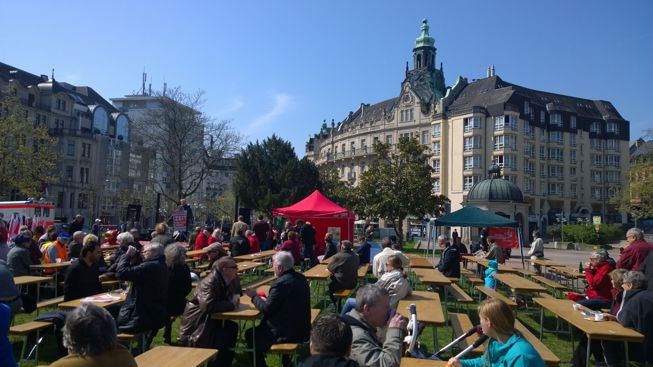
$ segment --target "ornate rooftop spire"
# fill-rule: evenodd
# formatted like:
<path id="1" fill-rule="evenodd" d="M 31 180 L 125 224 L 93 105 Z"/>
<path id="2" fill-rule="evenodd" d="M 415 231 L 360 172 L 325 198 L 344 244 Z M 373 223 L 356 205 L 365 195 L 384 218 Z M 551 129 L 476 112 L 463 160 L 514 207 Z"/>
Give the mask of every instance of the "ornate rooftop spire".
<path id="1" fill-rule="evenodd" d="M 427 19 L 423 19 L 422 21 L 421 32 L 420 36 L 416 39 L 415 44 L 415 48 L 427 46 L 434 47 L 434 38 L 430 37 L 429 32 L 428 20 Z"/>

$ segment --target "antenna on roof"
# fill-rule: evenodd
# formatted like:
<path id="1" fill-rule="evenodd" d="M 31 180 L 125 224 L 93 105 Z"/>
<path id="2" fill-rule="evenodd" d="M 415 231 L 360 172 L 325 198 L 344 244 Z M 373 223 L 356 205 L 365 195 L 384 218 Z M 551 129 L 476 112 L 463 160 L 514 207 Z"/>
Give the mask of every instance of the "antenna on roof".
<path id="1" fill-rule="evenodd" d="M 166 96 L 167 88 L 167 82 L 164 82 L 163 89 L 163 96 Z"/>
<path id="2" fill-rule="evenodd" d="M 148 94 L 150 97 L 152 94 L 152 85 L 153 84 L 149 83 Z"/>
<path id="3" fill-rule="evenodd" d="M 56 69 L 52 68 L 52 72 L 51 77 L 52 81 L 55 81 L 55 70 Z"/>
<path id="4" fill-rule="evenodd" d="M 146 95 L 146 91 L 145 86 L 147 78 L 147 75 L 145 71 L 142 74 L 142 87 L 141 92 L 142 90 L 142 95 Z"/>
<path id="5" fill-rule="evenodd" d="M 496 76 L 494 63 L 492 66 L 492 76 Z"/>

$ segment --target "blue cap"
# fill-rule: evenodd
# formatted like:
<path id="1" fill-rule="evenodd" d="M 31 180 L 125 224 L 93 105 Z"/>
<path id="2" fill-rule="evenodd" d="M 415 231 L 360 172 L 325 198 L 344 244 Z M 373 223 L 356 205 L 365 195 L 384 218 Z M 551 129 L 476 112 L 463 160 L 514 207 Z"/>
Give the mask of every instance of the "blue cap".
<path id="1" fill-rule="evenodd" d="M 59 232 L 58 237 L 59 238 L 66 240 L 70 239 L 70 234 L 68 232 L 62 231 L 63 232 Z"/>

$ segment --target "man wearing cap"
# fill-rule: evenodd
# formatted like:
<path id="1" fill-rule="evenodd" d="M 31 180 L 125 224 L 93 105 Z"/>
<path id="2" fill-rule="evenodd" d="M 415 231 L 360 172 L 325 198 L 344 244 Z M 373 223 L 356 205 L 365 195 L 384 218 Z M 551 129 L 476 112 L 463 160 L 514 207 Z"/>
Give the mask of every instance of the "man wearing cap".
<path id="1" fill-rule="evenodd" d="M 29 248 L 31 244 L 31 238 L 28 234 L 22 233 L 17 236 L 13 239 L 15 247 L 11 248 L 7 256 L 7 262 L 9 267 L 12 272 L 14 277 L 32 275 L 33 273 L 30 268 L 31 262 Z"/>
<path id="2" fill-rule="evenodd" d="M 221 243 L 217 242 L 215 242 L 205 248 L 209 260 L 209 264 L 208 269 L 212 269 L 213 264 L 219 259 L 223 257 L 228 256 L 228 253 L 223 248 Z"/>
<path id="3" fill-rule="evenodd" d="M 44 264 L 57 262 L 57 258 L 61 261 L 68 261 L 67 248 L 67 244 L 71 236 L 66 232 L 61 231 L 57 236 L 56 240 L 48 244 L 44 245 L 43 251 L 44 255 L 43 262 Z"/>

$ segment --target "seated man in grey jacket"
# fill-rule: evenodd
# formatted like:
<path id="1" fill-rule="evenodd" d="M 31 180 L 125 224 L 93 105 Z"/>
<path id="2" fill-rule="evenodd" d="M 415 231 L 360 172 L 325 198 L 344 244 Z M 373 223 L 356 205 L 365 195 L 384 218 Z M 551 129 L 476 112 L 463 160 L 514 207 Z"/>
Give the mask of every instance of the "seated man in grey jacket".
<path id="1" fill-rule="evenodd" d="M 389 301 L 389 296 L 387 291 L 375 285 L 367 285 L 358 290 L 356 298 L 357 307 L 342 318 L 351 328 L 353 336 L 350 358 L 355 361 L 362 367 L 399 367 L 404 350 L 403 341 L 408 319 L 397 313 L 390 319 L 391 309 Z M 376 328 L 388 326 L 385 341 L 381 344 L 376 335 Z"/>

